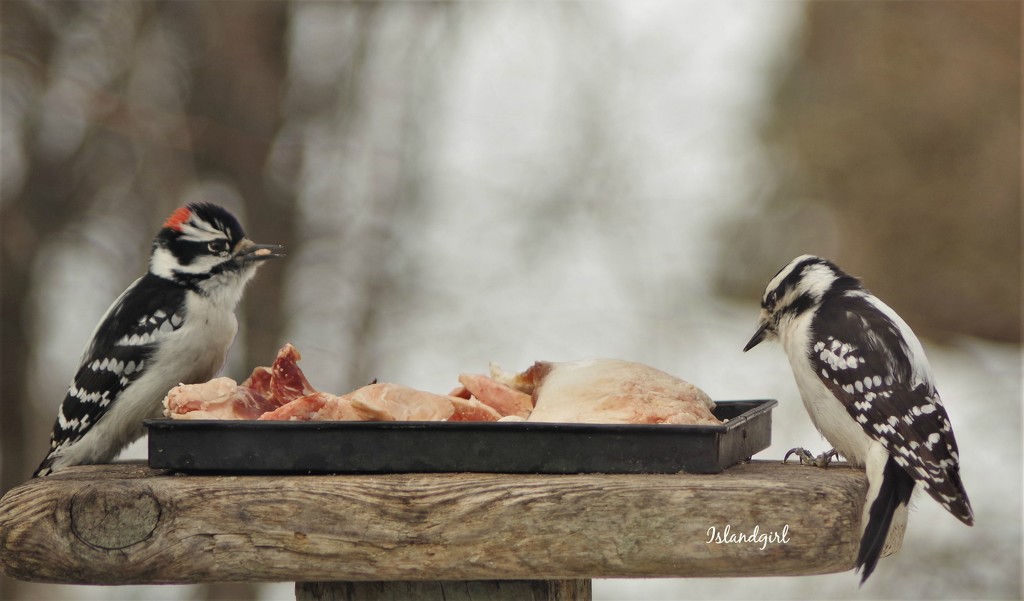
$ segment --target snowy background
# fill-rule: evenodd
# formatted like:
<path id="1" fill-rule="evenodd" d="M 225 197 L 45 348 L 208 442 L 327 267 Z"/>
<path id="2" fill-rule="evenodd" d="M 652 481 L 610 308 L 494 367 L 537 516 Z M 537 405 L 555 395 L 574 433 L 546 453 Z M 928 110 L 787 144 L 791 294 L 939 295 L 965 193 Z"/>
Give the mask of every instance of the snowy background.
<path id="1" fill-rule="evenodd" d="M 460 15 L 458 53 L 445 49 L 450 34 L 434 20 L 422 23 L 433 49 L 446 55 L 444 87 L 371 63 L 365 93 L 376 105 L 355 123 L 340 111 L 293 125 L 281 138 L 307 150 L 295 182 L 303 246 L 283 262 L 263 268 L 287 270 L 287 312 L 293 316 L 283 339 L 300 348 L 307 377 L 321 390 L 342 392 L 374 377 L 432 391 L 448 391 L 462 372 L 485 372 L 490 361 L 519 370 L 538 360 L 569 360 L 598 355 L 640 361 L 689 379 L 717 399 L 777 398 L 771 447 L 756 458 L 777 460 L 792 446 L 827 449 L 803 410 L 783 352 L 772 344 L 741 353 L 757 319 L 757 296 L 742 301 L 718 297 L 714 283 L 722 265 L 723 223 L 749 209 L 749 202 L 772 178 L 756 136 L 773 76 L 798 37 L 802 4 L 795 2 L 615 2 L 590 11 L 570 3 L 551 8 L 502 3 Z M 924 342 L 960 444 L 963 476 L 978 522 L 968 529 L 926 497 L 918 497 L 901 552 L 883 561 L 865 586 L 851 573 L 799 578 L 600 580 L 594 582 L 594 599 L 1013 599 L 1021 596 L 1022 394 L 1020 346 L 956 336 Z M 35 300 L 44 344 L 34 352 L 34 378 L 42 399 L 58 399 L 74 363 L 98 316 L 141 266 L 125 271 L 102 241 L 112 232 L 145 243 L 153 228 L 121 223 L 97 212 L 38 260 L 49 268 Z M 326 41 L 341 39 L 361 24 L 338 15 L 333 5 L 305 3 L 293 7 L 289 27 L 289 64 L 296 74 L 285 105 L 294 114 L 319 86 L 333 86 L 350 55 L 322 51 Z M 197 594 L 193 587 L 47 587 L 24 598 L 113 599 L 188 599 Z M 366 301 L 353 282 L 366 282 L 367 270 L 388 274 L 372 313 L 373 362 L 352 345 L 351 309 Z M 396 172 L 407 173 L 413 148 L 416 206 L 399 204 L 383 214 L 375 202 Z M 244 202 L 221 181 L 202 180 L 193 195 L 220 198 L 245 216 Z M 383 21 L 373 47 L 401 49 L 406 31 L 399 18 Z M 259 599 L 292 599 L 292 584 L 260 586 Z M 236 353 L 224 372 L 240 380 L 250 369 Z M 145 457 L 142 441 L 127 450 L 125 457 Z M 67 290 L 77 290 L 75 311 L 67 311 Z M 410 118 L 416 128 L 395 129 Z M 784 261 L 762 274 L 765 282 Z"/>

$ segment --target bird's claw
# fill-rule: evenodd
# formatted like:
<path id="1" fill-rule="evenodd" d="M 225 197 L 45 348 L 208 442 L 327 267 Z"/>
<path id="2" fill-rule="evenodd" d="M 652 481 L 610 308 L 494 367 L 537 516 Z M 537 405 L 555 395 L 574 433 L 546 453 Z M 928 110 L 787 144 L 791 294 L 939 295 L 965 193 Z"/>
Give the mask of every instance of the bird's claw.
<path id="1" fill-rule="evenodd" d="M 797 456 L 801 464 L 806 460 L 813 460 L 813 456 L 810 452 L 805 449 L 800 447 L 790 449 L 784 456 L 783 464 L 787 463 L 790 456 L 795 455 Z"/>
<path id="2" fill-rule="evenodd" d="M 832 459 L 836 458 L 839 454 L 834 448 L 817 456 L 812 455 L 808 450 L 798 447 L 789 450 L 784 456 L 783 463 L 785 464 L 791 455 L 797 455 L 801 464 L 812 465 L 823 468 L 827 468 Z"/>

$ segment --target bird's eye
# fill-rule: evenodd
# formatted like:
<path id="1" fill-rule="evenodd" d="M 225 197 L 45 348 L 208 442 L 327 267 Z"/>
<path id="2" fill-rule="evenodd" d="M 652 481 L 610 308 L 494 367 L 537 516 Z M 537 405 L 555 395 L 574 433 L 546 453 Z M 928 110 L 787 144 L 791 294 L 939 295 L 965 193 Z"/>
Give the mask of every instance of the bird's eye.
<path id="1" fill-rule="evenodd" d="M 777 291 L 771 291 L 767 296 L 765 300 L 765 307 L 773 307 L 776 303 L 778 299 Z"/>
<path id="2" fill-rule="evenodd" d="M 222 240 L 219 240 L 208 243 L 208 248 L 211 253 L 218 254 L 227 254 L 229 247 L 227 241 Z"/>

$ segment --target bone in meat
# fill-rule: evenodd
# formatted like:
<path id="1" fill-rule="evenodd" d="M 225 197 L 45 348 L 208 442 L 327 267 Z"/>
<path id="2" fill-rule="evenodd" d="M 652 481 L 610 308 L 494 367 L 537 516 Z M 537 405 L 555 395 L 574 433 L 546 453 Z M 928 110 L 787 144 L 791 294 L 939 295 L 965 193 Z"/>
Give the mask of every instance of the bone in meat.
<path id="1" fill-rule="evenodd" d="M 301 359 L 301 354 L 288 342 L 279 352 L 272 366 L 272 377 L 270 381 L 271 394 L 283 405 L 300 397 L 309 395 L 317 392 L 308 381 L 296 363 Z"/>

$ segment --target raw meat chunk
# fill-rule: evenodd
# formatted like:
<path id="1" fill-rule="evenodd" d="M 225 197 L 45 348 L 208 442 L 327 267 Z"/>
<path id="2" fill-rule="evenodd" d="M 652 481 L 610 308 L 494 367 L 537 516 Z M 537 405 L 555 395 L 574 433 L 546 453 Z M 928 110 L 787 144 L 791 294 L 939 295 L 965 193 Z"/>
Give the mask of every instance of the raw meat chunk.
<path id="1" fill-rule="evenodd" d="M 474 398 L 467 398 L 459 396 L 450 396 L 448 397 L 454 408 L 454 412 L 448 421 L 499 421 L 503 416 L 493 408 Z"/>
<path id="2" fill-rule="evenodd" d="M 277 409 L 261 416 L 260 420 L 320 421 L 445 421 L 455 412 L 452 403 L 445 397 L 394 384 L 371 384 L 346 395 L 338 396 L 320 392 L 300 397 Z"/>
<path id="3" fill-rule="evenodd" d="M 228 378 L 220 378 L 201 384 L 174 387 L 164 399 L 166 416 L 181 419 L 246 419 L 308 421 L 331 420 L 354 421 L 444 421 L 456 413 L 452 401 L 446 397 L 394 384 L 372 384 L 342 396 L 317 391 L 308 381 L 297 364 L 302 355 L 290 344 L 286 344 L 279 352 L 271 368 L 257 367 L 241 386 Z"/>
<path id="4" fill-rule="evenodd" d="M 486 376 L 474 374 L 463 374 L 459 376 L 459 381 L 462 385 L 471 395 L 484 404 L 493 408 L 502 416 L 515 415 L 526 418 L 533 410 L 533 401 L 529 394 L 513 389 Z"/>
<path id="5" fill-rule="evenodd" d="M 234 419 L 238 420 L 257 419 L 267 412 L 272 412 L 296 399 L 318 393 L 305 377 L 296 362 L 302 357 L 291 344 L 286 344 L 278 353 L 271 368 L 257 366 L 248 378 L 240 385 L 230 378 L 218 378 L 202 384 L 180 385 L 172 389 L 164 399 L 165 415 L 179 419 Z M 300 408 L 296 407 L 291 410 L 297 413 Z"/>
<path id="6" fill-rule="evenodd" d="M 323 405 L 310 419 L 313 421 L 367 421 L 363 413 L 356 409 L 350 399 L 345 396 L 340 397 L 323 393 L 317 393 L 324 396 L 324 401 Z M 299 399 L 293 403 L 301 402 L 303 399 Z M 271 419 L 264 417 L 260 419 Z"/>
<path id="7" fill-rule="evenodd" d="M 222 377 L 200 384 L 179 385 L 170 391 L 164 400 L 166 416 L 184 419 L 256 419 L 262 414 L 275 408 L 276 403 L 251 389 L 238 386 L 232 378 Z"/>
<path id="8" fill-rule="evenodd" d="M 255 368 L 250 376 L 238 386 L 249 388 L 267 397 L 271 397 L 271 381 L 273 377 L 273 371 L 267 367 L 261 366 Z"/>
<path id="9" fill-rule="evenodd" d="M 300 353 L 289 343 L 280 350 L 273 364 L 270 385 L 272 396 L 283 404 L 304 396 L 317 392 L 307 380 L 297 363 L 301 358 Z"/>
<path id="10" fill-rule="evenodd" d="M 248 419 L 302 421 L 528 421 L 540 422 L 720 424 L 711 412 L 715 405 L 704 392 L 687 382 L 643 364 L 611 359 L 592 359 L 567 363 L 537 362 L 521 373 L 505 372 L 492 363 L 489 376 L 465 373 L 459 376 L 460 386 L 444 396 L 390 383 L 374 383 L 341 396 L 315 390 L 298 366 L 301 354 L 289 343 L 280 349 L 271 367 L 257 367 L 240 386 L 228 378 L 218 378 L 202 384 L 183 385 L 173 388 L 164 399 L 166 415 L 180 419 Z"/>
<path id="11" fill-rule="evenodd" d="M 451 401 L 446 397 L 396 384 L 379 383 L 363 387 L 343 397 L 350 400 L 353 407 L 365 420 L 374 421 L 445 421 L 454 414 L 454 408 Z"/>
<path id="12" fill-rule="evenodd" d="M 464 399 L 468 399 L 472 398 L 471 392 L 464 386 L 460 386 L 454 389 L 450 392 L 448 394 L 449 397 L 454 397 Z"/>
<path id="13" fill-rule="evenodd" d="M 528 394 L 533 395 L 537 384 L 541 382 L 556 363 L 538 361 L 526 370 L 520 373 L 503 371 L 496 363 L 490 363 L 490 373 L 493 380 L 508 387 Z"/>
<path id="14" fill-rule="evenodd" d="M 326 393 L 319 392 L 300 397 L 258 417 L 259 420 L 312 421 L 329 401 L 340 398 Z"/>
<path id="15" fill-rule="evenodd" d="M 536 407 L 527 420 L 533 422 L 638 423 L 698 424 L 717 424 L 722 423 L 711 414 L 714 404 L 710 397 L 694 385 L 656 369 L 642 364 L 612 359 L 589 359 L 575 362 L 549 364 L 542 378 L 536 382 L 534 392 Z"/>

